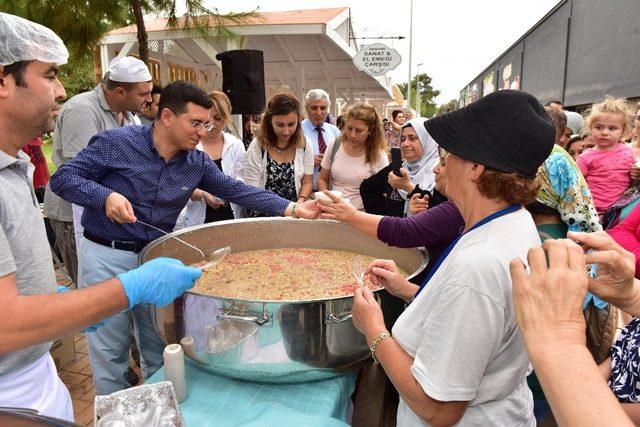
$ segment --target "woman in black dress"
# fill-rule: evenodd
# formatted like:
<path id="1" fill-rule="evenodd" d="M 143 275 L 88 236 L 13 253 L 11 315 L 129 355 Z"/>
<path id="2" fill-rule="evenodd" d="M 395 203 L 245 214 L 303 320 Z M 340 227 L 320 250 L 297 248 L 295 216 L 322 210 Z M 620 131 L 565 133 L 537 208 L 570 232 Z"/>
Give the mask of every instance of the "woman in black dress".
<path id="1" fill-rule="evenodd" d="M 258 135 L 251 143 L 248 148 L 245 159 L 244 177 L 246 183 L 252 185 L 272 191 L 284 198 L 297 202 L 303 202 L 307 200 L 312 192 L 313 179 L 314 154 L 310 141 L 302 133 L 300 126 L 300 103 L 293 95 L 282 93 L 275 95 L 270 99 L 260 124 Z M 265 216 L 263 213 L 250 211 L 247 215 L 251 217 Z"/>

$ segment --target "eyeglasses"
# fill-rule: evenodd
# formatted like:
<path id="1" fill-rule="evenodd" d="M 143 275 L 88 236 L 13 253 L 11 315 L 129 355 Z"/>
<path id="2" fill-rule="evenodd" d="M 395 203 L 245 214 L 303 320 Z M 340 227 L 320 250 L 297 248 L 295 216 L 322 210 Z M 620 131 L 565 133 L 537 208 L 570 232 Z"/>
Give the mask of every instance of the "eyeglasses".
<path id="1" fill-rule="evenodd" d="M 446 165 L 446 158 L 447 158 L 449 154 L 447 151 L 440 147 L 438 147 L 438 151 L 440 158 L 440 165 L 441 167 L 445 167 Z"/>
<path id="2" fill-rule="evenodd" d="M 198 120 L 192 120 L 191 123 L 192 128 L 196 130 L 204 129 L 205 131 L 209 132 L 214 129 L 214 124 L 207 122 L 206 123 Z"/>

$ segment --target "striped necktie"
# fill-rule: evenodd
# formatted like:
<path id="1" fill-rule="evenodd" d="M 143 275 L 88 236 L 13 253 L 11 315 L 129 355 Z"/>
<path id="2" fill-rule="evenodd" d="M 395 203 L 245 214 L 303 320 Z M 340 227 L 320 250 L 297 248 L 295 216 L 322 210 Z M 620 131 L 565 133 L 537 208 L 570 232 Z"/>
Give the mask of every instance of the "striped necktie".
<path id="1" fill-rule="evenodd" d="M 323 136 L 323 130 L 321 126 L 319 126 L 314 129 L 318 132 L 318 145 L 320 154 L 324 154 L 326 150 L 327 147 Z"/>

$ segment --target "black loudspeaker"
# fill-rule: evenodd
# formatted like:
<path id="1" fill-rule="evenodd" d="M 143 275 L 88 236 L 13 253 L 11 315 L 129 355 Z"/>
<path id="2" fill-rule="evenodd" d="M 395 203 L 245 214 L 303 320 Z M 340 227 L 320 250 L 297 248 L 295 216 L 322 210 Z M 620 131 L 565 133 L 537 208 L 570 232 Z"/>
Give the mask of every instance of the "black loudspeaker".
<path id="1" fill-rule="evenodd" d="M 230 99 L 233 114 L 256 114 L 264 111 L 265 103 L 264 68 L 263 52 L 258 50 L 232 50 L 217 54 L 215 58 L 222 62 L 223 81 L 222 90 Z"/>

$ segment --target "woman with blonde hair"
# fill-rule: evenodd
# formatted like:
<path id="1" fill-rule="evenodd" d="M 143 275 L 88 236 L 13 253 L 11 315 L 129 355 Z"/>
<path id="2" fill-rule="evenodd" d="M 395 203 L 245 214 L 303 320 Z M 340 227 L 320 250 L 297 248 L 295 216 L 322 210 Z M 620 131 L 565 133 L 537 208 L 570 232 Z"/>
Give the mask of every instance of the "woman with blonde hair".
<path id="1" fill-rule="evenodd" d="M 224 130 L 231 125 L 231 104 L 225 93 L 217 91 L 213 91 L 208 94 L 213 104 L 210 115 L 211 130 L 207 131 L 206 135 L 195 148 L 204 151 L 225 174 L 238 179 L 243 179 L 245 151 L 242 141 Z M 207 223 L 238 218 L 242 218 L 242 209 L 238 206 L 222 200 L 203 190 L 196 189 L 187 205 L 185 210 L 178 220 L 176 229 Z"/>
<path id="2" fill-rule="evenodd" d="M 360 194 L 360 186 L 363 180 L 369 178 L 388 165 L 389 161 L 385 150 L 386 144 L 382 122 L 374 107 L 364 102 L 353 106 L 346 114 L 346 121 L 341 138 L 328 145 L 321 164 L 321 169 L 318 179 L 318 190 L 325 190 L 330 188 L 341 192 L 343 197 L 351 202 L 359 210 L 365 210 Z"/>
<path id="3" fill-rule="evenodd" d="M 270 190 L 284 198 L 296 202 L 305 202 L 309 197 L 313 189 L 314 152 L 310 140 L 303 135 L 300 125 L 301 120 L 300 103 L 296 97 L 287 93 L 279 93 L 269 99 L 266 110 L 261 120 L 257 137 L 250 144 L 246 153 L 244 176 L 247 184 Z M 249 212 L 249 216 L 255 217 L 264 215 L 258 212 Z"/>

